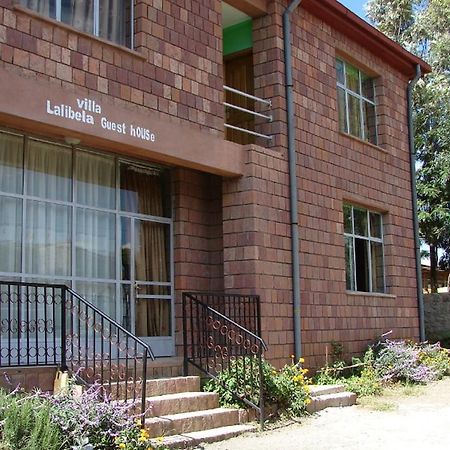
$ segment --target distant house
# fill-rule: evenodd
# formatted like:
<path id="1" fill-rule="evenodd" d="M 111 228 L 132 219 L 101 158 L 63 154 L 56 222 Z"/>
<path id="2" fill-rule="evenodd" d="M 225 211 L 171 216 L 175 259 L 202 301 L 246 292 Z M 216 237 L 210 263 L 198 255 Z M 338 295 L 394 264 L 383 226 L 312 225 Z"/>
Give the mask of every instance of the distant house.
<path id="1" fill-rule="evenodd" d="M 438 292 L 448 292 L 450 272 L 449 270 L 445 270 L 437 269 L 437 276 Z M 431 283 L 430 270 L 430 266 L 425 264 L 421 264 L 422 276 L 422 281 L 423 289 L 424 293 L 431 293 Z"/>

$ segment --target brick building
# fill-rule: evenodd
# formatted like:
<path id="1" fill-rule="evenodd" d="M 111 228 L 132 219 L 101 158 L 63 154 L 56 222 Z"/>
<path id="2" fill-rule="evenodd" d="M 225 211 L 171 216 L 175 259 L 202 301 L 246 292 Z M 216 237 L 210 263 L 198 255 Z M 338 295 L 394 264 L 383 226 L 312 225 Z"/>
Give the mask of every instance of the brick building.
<path id="1" fill-rule="evenodd" d="M 175 0 L 147 0 L 103 2 L 48 0 L 0 0 L 0 279 L 67 284 L 129 330 L 147 341 L 157 356 L 182 355 L 181 293 L 185 291 L 218 291 L 260 295 L 262 336 L 269 347 L 265 357 L 280 365 L 294 352 L 291 198 L 289 171 L 283 15 L 288 2 L 277 0 Z M 294 308 L 300 323 L 298 342 L 309 367 L 322 366 L 332 341 L 342 343 L 346 355 L 358 353 L 379 334 L 392 328 L 396 337 L 419 338 L 419 326 L 408 127 L 407 86 L 419 66 L 424 73 L 430 68 L 334 0 L 303 0 L 291 14 L 293 122 L 298 208 L 300 308 Z M 251 94 L 247 97 L 223 85 Z M 249 115 L 244 109 L 255 110 L 260 115 Z"/>

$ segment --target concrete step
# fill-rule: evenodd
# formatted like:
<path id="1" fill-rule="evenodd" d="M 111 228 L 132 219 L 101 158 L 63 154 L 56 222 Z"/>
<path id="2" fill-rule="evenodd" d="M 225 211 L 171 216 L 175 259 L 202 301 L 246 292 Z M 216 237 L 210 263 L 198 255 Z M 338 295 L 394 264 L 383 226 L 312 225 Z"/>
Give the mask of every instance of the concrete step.
<path id="1" fill-rule="evenodd" d="M 195 376 L 190 376 L 188 377 L 174 377 L 168 378 L 148 379 L 146 383 L 146 396 L 148 397 L 187 392 L 200 392 L 200 378 Z M 128 382 L 123 381 L 119 382 L 113 382 L 104 385 L 106 393 L 110 394 L 111 398 L 114 400 L 124 400 L 127 389 L 128 391 L 127 398 L 133 397 L 133 392 L 134 386 L 133 382 L 127 381 Z M 138 382 L 137 393 L 141 392 L 140 387 Z"/>
<path id="2" fill-rule="evenodd" d="M 151 397 L 147 398 L 147 403 L 148 411 L 147 416 L 150 417 L 164 416 L 166 415 L 205 410 L 219 408 L 218 394 L 213 392 L 185 392 Z"/>
<path id="3" fill-rule="evenodd" d="M 336 393 L 319 395 L 311 398 L 311 403 L 307 407 L 307 411 L 310 413 L 314 413 L 329 407 L 341 407 L 355 405 L 357 396 L 353 392 L 345 392 L 345 391 Z"/>
<path id="4" fill-rule="evenodd" d="M 200 392 L 200 377 L 196 376 L 188 376 L 186 377 L 175 377 L 167 378 L 151 379 L 147 380 L 147 391 L 146 389 L 147 396 L 159 396 L 168 394 L 172 394 L 186 392 Z"/>
<path id="5" fill-rule="evenodd" d="M 313 385 L 309 386 L 310 391 L 310 395 L 311 397 L 315 397 L 320 395 L 324 395 L 337 393 L 346 391 L 345 390 L 345 386 L 341 384 L 338 384 L 334 385 Z"/>
<path id="6" fill-rule="evenodd" d="M 248 422 L 248 416 L 247 411 L 241 409 L 221 408 L 215 408 L 207 410 L 190 412 L 160 416 L 146 419 L 145 426 L 151 437 L 155 438 L 161 436 L 165 436 L 189 433 L 228 426 L 241 424 Z"/>
<path id="7" fill-rule="evenodd" d="M 169 448 L 179 449 L 190 448 L 198 445 L 202 443 L 208 443 L 217 442 L 237 436 L 244 433 L 256 432 L 258 428 L 256 425 L 248 424 L 242 424 L 240 425 L 234 425 L 206 430 L 164 437 L 162 440 L 158 440 L 157 444 L 164 445 Z"/>

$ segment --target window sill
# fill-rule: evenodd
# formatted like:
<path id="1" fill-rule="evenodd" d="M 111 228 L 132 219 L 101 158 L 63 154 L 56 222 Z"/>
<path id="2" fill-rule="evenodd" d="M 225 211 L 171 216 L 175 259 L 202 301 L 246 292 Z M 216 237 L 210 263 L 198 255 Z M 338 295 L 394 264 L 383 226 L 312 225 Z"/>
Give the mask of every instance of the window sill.
<path id="1" fill-rule="evenodd" d="M 398 298 L 397 297 L 396 295 L 384 293 L 369 292 L 359 291 L 351 291 L 347 290 L 346 293 L 347 295 L 356 296 L 376 297 L 394 299 Z"/>
<path id="2" fill-rule="evenodd" d="M 341 131 L 339 131 L 339 135 L 350 139 L 360 143 L 368 146 L 374 149 L 381 151 L 385 153 L 388 153 L 388 151 L 382 147 L 369 142 L 345 132 Z"/>
<path id="3" fill-rule="evenodd" d="M 118 50 L 128 53 L 132 56 L 137 57 L 145 61 L 146 61 L 146 57 L 140 53 L 122 45 L 113 42 L 103 38 L 80 30 L 72 26 L 38 13 L 30 9 L 18 4 L 15 4 L 13 9 L 24 14 L 55 26 L 57 26 L 68 31 L 98 42 L 101 44 L 107 45 Z"/>

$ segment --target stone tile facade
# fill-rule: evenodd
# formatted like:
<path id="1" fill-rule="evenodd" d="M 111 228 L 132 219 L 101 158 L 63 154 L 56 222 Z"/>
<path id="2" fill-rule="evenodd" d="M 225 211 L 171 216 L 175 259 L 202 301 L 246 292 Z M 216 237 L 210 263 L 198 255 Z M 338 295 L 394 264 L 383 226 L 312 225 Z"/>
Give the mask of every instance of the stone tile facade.
<path id="1" fill-rule="evenodd" d="M 382 55 L 375 53 L 301 6 L 292 14 L 293 68 L 299 210 L 302 348 L 308 367 L 320 367 L 331 352 L 331 341 L 342 343 L 345 356 L 359 353 L 382 332 L 393 329 L 395 337 L 418 338 L 418 325 L 407 126 L 406 89 L 409 77 L 386 62 Z M 176 341 L 181 355 L 181 292 L 185 290 L 219 290 L 260 294 L 261 298 L 263 337 L 269 346 L 267 357 L 278 365 L 288 361 L 293 351 L 293 323 L 290 209 L 287 153 L 282 15 L 286 1 L 275 0 L 267 3 L 267 14 L 253 19 L 255 94 L 272 101 L 273 123 L 258 125 L 258 131 L 273 135 L 271 143 L 232 148 L 224 159 L 243 154 L 243 165 L 240 177 L 221 176 L 220 170 L 204 173 L 174 164 L 173 174 L 175 287 L 177 295 L 176 314 Z M 202 135 L 223 139 L 223 74 L 221 1 L 216 0 L 136 1 L 135 51 L 89 35 L 20 7 L 10 0 L 0 0 L 0 69 L 82 96 L 93 96 L 113 105 L 139 111 L 143 116 L 151 110 L 167 121 L 176 134 L 182 124 L 201 131 Z M 386 295 L 346 292 L 343 226 L 343 202 L 348 202 L 381 212 L 384 219 Z M 336 90 L 335 55 L 355 63 L 375 76 L 379 145 L 375 146 L 339 132 Z M 51 131 L 30 123 L 26 129 L 52 137 Z M 199 139 L 198 145 L 207 160 L 210 148 Z M 140 152 L 138 158 L 152 160 L 157 157 Z M 108 142 L 98 135 L 96 142 L 107 148 Z M 179 152 L 183 154 L 185 143 L 180 135 Z"/>

